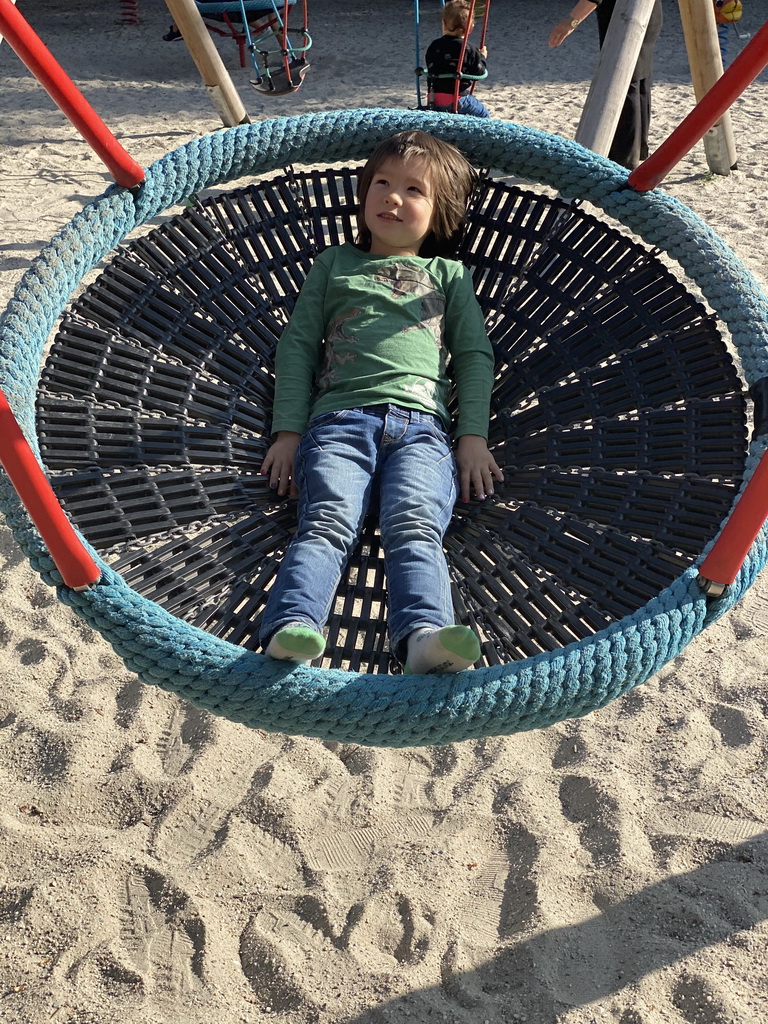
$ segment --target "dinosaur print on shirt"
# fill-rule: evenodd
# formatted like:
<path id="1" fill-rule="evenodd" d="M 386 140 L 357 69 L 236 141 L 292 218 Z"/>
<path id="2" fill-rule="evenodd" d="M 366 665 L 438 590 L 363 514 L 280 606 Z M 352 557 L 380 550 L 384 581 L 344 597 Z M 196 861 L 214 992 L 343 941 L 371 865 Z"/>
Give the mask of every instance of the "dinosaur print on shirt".
<path id="1" fill-rule="evenodd" d="M 419 322 L 411 327 L 406 326 L 401 329 L 404 334 L 412 330 L 426 329 L 433 334 L 438 349 L 443 350 L 443 331 L 445 308 L 445 297 L 436 287 L 430 275 L 420 268 L 395 264 L 389 267 L 383 268 L 374 276 L 378 283 L 391 287 L 394 298 L 420 297 L 421 303 Z"/>
<path id="2" fill-rule="evenodd" d="M 355 309 L 336 318 L 329 323 L 324 351 L 323 367 L 318 378 L 318 389 L 322 392 L 328 390 L 338 379 L 338 367 L 357 358 L 356 354 L 350 351 L 340 354 L 336 351 L 336 346 L 341 340 L 347 345 L 356 345 L 359 339 L 353 334 L 346 334 L 347 322 L 353 319 L 361 313 L 360 309 Z"/>

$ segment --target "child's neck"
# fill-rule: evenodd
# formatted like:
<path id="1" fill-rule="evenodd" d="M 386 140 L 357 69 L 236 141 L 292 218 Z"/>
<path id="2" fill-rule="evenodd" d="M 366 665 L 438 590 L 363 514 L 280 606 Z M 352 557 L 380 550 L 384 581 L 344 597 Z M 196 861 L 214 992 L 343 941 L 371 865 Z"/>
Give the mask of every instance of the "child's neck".
<path id="1" fill-rule="evenodd" d="M 447 35 L 455 37 L 463 38 L 465 33 L 463 29 L 449 30 L 444 27 L 444 35 Z"/>

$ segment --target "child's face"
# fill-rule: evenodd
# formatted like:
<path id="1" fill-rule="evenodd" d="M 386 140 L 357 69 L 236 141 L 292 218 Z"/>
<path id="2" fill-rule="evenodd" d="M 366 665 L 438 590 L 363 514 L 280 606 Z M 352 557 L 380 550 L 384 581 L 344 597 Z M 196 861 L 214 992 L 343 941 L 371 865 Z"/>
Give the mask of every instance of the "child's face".
<path id="1" fill-rule="evenodd" d="M 372 179 L 366 198 L 364 210 L 365 223 L 372 236 L 371 255 L 417 255 L 424 240 L 430 232 L 433 210 L 433 198 L 427 164 L 423 158 L 412 157 L 406 161 L 396 158 L 388 158 L 378 168 Z"/>

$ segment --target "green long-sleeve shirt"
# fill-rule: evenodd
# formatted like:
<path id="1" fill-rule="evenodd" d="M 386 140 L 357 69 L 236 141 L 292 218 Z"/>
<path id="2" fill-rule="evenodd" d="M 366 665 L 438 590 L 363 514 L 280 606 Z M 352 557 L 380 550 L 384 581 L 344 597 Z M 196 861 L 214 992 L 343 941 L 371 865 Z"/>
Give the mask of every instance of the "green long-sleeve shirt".
<path id="1" fill-rule="evenodd" d="M 468 270 L 459 262 L 442 258 L 372 256 L 347 243 L 324 250 L 316 259 L 301 290 L 290 321 L 278 343 L 276 355 L 276 385 L 272 430 L 303 432 L 310 418 L 328 411 L 386 403 L 436 414 L 450 430 L 448 403 L 451 386 L 449 371 L 458 391 L 458 418 L 455 435 L 476 434 L 487 438 L 491 389 L 494 375 L 493 354 Z"/>

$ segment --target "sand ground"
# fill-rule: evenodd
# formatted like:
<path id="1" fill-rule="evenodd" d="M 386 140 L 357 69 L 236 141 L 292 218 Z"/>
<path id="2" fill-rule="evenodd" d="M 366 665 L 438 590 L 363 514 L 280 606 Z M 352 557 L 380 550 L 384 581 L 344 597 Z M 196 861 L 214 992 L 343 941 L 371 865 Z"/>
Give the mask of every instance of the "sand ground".
<path id="1" fill-rule="evenodd" d="M 0 529 L 0 1019 L 11 1024 L 405 1024 L 762 1024 L 768 1020 L 768 717 L 768 583 L 759 580 L 742 602 L 647 684 L 597 714 L 534 733 L 442 747 L 386 751 L 249 731 L 140 684 L 102 640 L 68 612 L 32 571 L 5 528 Z M 142 165 L 220 124 L 184 44 L 161 41 L 171 19 L 159 0 L 139 0 L 140 24 L 123 25 L 116 0 L 20 1 L 19 6 L 119 139 Z M 109 183 L 108 173 L 5 44 L 0 47 L 0 297 L 3 301 L 49 236 Z M 250 90 L 232 41 L 216 42 L 253 119 L 341 107 L 414 106 L 414 48 L 408 0 L 311 0 L 313 70 L 296 96 L 267 100 Z M 500 0 L 493 7 L 489 45 L 493 78 L 481 92 L 496 116 L 572 137 L 596 62 L 596 27 L 587 23 L 557 51 L 546 47 L 550 24 L 569 9 L 564 2 Z M 702 215 L 765 282 L 768 216 L 768 75 L 763 73 L 731 111 L 740 168 L 729 177 L 709 176 L 701 145 L 676 167 L 662 187 Z M 658 46 L 652 143 L 657 146 L 692 105 L 692 90 L 676 5 L 664 0 L 666 25 Z M 768 17 L 767 0 L 745 0 L 742 32 L 755 32 Z M 424 46 L 437 22 L 437 2 L 422 4 Z M 730 57 L 745 44 L 731 32 Z"/>

